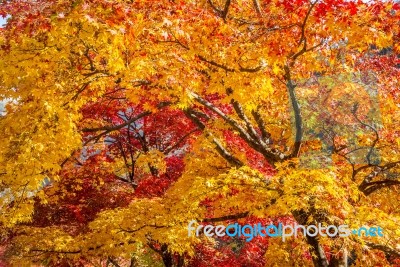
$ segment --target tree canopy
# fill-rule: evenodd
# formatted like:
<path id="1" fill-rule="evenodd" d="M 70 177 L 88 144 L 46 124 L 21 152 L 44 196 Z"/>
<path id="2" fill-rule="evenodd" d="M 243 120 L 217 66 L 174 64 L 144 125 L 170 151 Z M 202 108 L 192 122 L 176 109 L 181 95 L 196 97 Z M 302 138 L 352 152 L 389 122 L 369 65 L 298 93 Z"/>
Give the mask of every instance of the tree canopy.
<path id="1" fill-rule="evenodd" d="M 18 266 L 42 265 L 53 266 L 158 266 L 246 266 L 400 266 L 400 99 L 400 4 L 389 1 L 305 0 L 195 0 L 167 1 L 75 0 L 0 1 L 0 16 L 9 16 L 6 26 L 0 30 L 0 100 L 6 103 L 0 117 L 0 222 L 4 262 Z M 358 236 L 340 236 L 291 237 L 284 242 L 279 238 L 258 237 L 247 243 L 243 237 L 219 239 L 188 235 L 187 223 L 195 219 L 199 224 L 264 223 L 347 225 L 353 229 L 365 226 L 380 226 L 384 231 L 384 237 Z"/>

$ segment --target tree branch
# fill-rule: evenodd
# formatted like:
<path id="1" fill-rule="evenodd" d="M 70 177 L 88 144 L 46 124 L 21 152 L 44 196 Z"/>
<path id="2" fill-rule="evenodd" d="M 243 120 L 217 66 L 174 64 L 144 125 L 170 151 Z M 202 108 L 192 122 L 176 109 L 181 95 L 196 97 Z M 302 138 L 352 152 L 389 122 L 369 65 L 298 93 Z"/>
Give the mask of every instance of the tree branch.
<path id="1" fill-rule="evenodd" d="M 262 13 L 260 5 L 258 0 L 253 0 L 253 4 L 257 13 L 260 17 L 262 17 Z"/>
<path id="2" fill-rule="evenodd" d="M 237 131 L 238 131 L 240 136 L 247 144 L 260 153 L 268 160 L 273 163 L 279 161 L 283 160 L 287 156 L 281 152 L 277 149 L 270 148 L 266 143 L 259 139 L 255 139 L 235 120 L 230 117 L 224 113 L 213 104 L 194 93 L 191 94 L 197 102 L 198 102 L 215 113 L 223 119 Z"/>
<path id="3" fill-rule="evenodd" d="M 203 220 L 200 222 L 218 222 L 230 220 L 235 220 L 247 217 L 249 214 L 249 212 L 248 211 L 240 213 L 220 217 L 210 218 L 201 219 Z"/>
<path id="4" fill-rule="evenodd" d="M 382 251 L 386 254 L 390 255 L 396 258 L 400 258 L 400 251 L 394 249 L 390 247 L 385 245 L 377 244 L 370 242 L 366 242 L 366 245 L 371 248 L 374 249 L 376 249 Z"/>
<path id="5" fill-rule="evenodd" d="M 186 138 L 195 132 L 201 130 L 198 128 L 196 128 L 192 130 L 187 133 L 183 136 L 173 145 L 169 147 L 168 147 L 162 151 L 166 156 L 169 153 L 174 149 L 180 145 Z"/>
<path id="6" fill-rule="evenodd" d="M 395 185 L 400 185 L 400 181 L 396 180 L 392 180 L 386 179 L 387 180 L 383 180 L 374 182 L 367 183 L 362 191 L 366 196 L 370 195 L 372 193 L 377 190 Z"/>
<path id="7" fill-rule="evenodd" d="M 289 92 L 290 99 L 293 110 L 295 122 L 295 142 L 293 150 L 291 154 L 291 157 L 298 157 L 300 152 L 301 145 L 303 136 L 303 124 L 301 114 L 300 107 L 298 102 L 294 91 L 296 86 L 292 81 L 289 67 L 285 64 L 284 71 L 285 69 L 285 74 L 286 86 Z"/>
<path id="8" fill-rule="evenodd" d="M 145 112 L 143 112 L 135 117 L 132 118 L 121 124 L 117 125 L 110 125 L 97 128 L 83 128 L 82 131 L 85 132 L 90 132 L 105 131 L 108 133 L 112 131 L 115 131 L 125 127 L 138 120 L 146 116 L 151 114 L 153 112 L 147 111 Z"/>
<path id="9" fill-rule="evenodd" d="M 200 55 L 197 55 L 199 59 L 216 67 L 223 69 L 228 72 L 235 72 L 235 70 L 234 69 L 221 64 L 211 60 L 209 60 L 204 57 Z"/>
<path id="10" fill-rule="evenodd" d="M 240 167 L 244 165 L 241 161 L 234 156 L 225 148 L 223 146 L 220 142 L 211 132 L 207 131 L 206 134 L 207 136 L 211 137 L 213 143 L 215 144 L 217 152 L 228 162 L 232 165 L 238 167 Z M 205 129 L 205 125 L 204 124 L 195 114 L 200 112 L 196 112 L 191 109 L 189 109 L 185 111 L 185 113 L 189 119 L 191 119 L 193 123 L 195 123 L 200 130 L 204 130 Z"/>
<path id="11" fill-rule="evenodd" d="M 400 164 L 400 161 L 398 161 L 394 162 L 388 163 L 382 166 L 375 166 L 374 170 L 372 172 L 365 176 L 365 177 L 361 183 L 358 187 L 361 192 L 366 193 L 365 191 L 367 188 L 371 183 L 372 179 L 373 179 L 383 172 L 393 168 Z M 369 167 L 372 165 L 365 165 L 367 166 L 363 166 L 355 170 L 357 172 L 358 172 L 362 169 L 364 169 Z M 380 188 L 379 187 L 375 189 L 374 188 L 371 193 L 376 190 Z"/>
<path id="12" fill-rule="evenodd" d="M 260 129 L 262 137 L 265 141 L 268 144 L 272 142 L 268 139 L 271 137 L 271 134 L 266 130 L 265 123 L 262 118 L 261 115 L 258 110 L 253 110 L 252 113 L 252 115 L 255 120 L 257 124 L 259 129 Z"/>

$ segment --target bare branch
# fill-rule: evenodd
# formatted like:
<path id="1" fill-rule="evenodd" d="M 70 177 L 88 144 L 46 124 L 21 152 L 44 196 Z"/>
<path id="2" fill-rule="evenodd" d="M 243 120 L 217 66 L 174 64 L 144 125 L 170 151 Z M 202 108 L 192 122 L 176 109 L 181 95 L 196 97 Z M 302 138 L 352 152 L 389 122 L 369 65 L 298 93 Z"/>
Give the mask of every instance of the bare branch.
<path id="1" fill-rule="evenodd" d="M 262 154 L 265 158 L 273 163 L 282 160 L 287 157 L 287 156 L 277 149 L 272 148 L 267 145 L 264 141 L 259 138 L 256 139 L 248 132 L 235 120 L 224 113 L 213 104 L 194 93 L 191 93 L 195 100 L 215 113 L 223 119 L 236 130 L 244 141 L 250 146 L 254 149 Z"/>
<path id="2" fill-rule="evenodd" d="M 201 130 L 198 128 L 196 128 L 192 130 L 187 133 L 183 136 L 173 145 L 169 147 L 168 147 L 162 151 L 163 153 L 167 155 L 169 153 L 174 149 L 180 145 L 185 139 L 195 132 Z"/>
<path id="3" fill-rule="evenodd" d="M 395 180 L 389 180 L 394 182 L 387 183 L 389 182 L 386 180 L 372 182 L 372 178 L 373 179 L 382 173 L 386 171 L 395 167 L 400 164 L 400 161 L 395 161 L 397 162 L 392 162 L 382 166 L 374 166 L 374 170 L 366 176 L 365 177 L 364 179 L 358 187 L 360 191 L 367 195 L 371 194 L 372 192 L 384 187 L 395 185 L 397 185 L 397 181 Z M 370 167 L 370 165 L 366 165 L 356 170 L 356 172 L 358 172 L 362 169 L 366 169 L 366 168 Z M 368 189 L 371 185 L 373 187 L 369 189 Z M 379 183 L 381 182 L 382 184 Z"/>
<path id="4" fill-rule="evenodd" d="M 206 134 L 210 137 L 211 137 L 213 143 L 216 145 L 216 149 L 219 154 L 228 162 L 232 165 L 235 166 L 240 167 L 244 165 L 241 161 L 234 156 L 225 148 L 223 146 L 221 143 L 211 132 L 207 131 Z M 197 125 L 199 129 L 204 130 L 205 128 L 204 122 L 203 124 L 196 114 L 192 109 L 189 109 L 185 111 L 185 113 L 189 119 L 190 119 Z"/>
<path id="5" fill-rule="evenodd" d="M 265 123 L 262 118 L 261 115 L 258 110 L 253 110 L 252 113 L 252 115 L 255 120 L 257 124 L 259 129 L 260 129 L 262 137 L 267 142 L 265 143 L 270 143 L 269 139 L 271 136 L 271 134 L 267 132 L 265 127 Z M 267 141 L 268 139 L 268 142 Z"/>
<path id="6" fill-rule="evenodd" d="M 214 11 L 216 11 L 221 17 L 222 11 L 223 10 L 218 9 L 211 0 L 208 0 L 208 2 Z"/>
<path id="7" fill-rule="evenodd" d="M 301 114 L 300 107 L 295 94 L 295 89 L 296 85 L 292 81 L 289 67 L 287 65 L 284 67 L 285 73 L 285 77 L 287 89 L 288 89 L 291 103 L 294 114 L 296 132 L 295 135 L 295 142 L 293 150 L 291 154 L 291 157 L 298 157 L 299 155 L 302 142 L 303 134 L 303 124 Z"/>
<path id="8" fill-rule="evenodd" d="M 387 180 L 383 180 L 374 182 L 367 183 L 364 187 L 366 188 L 363 191 L 365 195 L 369 195 L 377 190 L 387 187 L 393 186 L 396 185 L 400 185 L 400 181 L 396 180 L 385 179 Z"/>
<path id="9" fill-rule="evenodd" d="M 257 13 L 260 17 L 262 17 L 262 13 L 260 5 L 258 0 L 253 0 L 253 4 Z"/>
<path id="10" fill-rule="evenodd" d="M 231 103 L 234 108 L 235 112 L 238 114 L 239 118 L 243 120 L 246 124 L 247 130 L 248 128 L 249 133 L 252 137 L 252 138 L 256 140 L 261 141 L 261 140 L 257 132 L 244 112 L 242 107 L 238 101 L 232 99 Z"/>
<path id="11" fill-rule="evenodd" d="M 208 2 L 214 11 L 216 11 L 219 16 L 226 22 L 226 20 L 229 9 L 231 2 L 231 0 L 226 0 L 224 7 L 224 9 L 222 10 L 216 7 L 212 1 L 210 0 L 208 0 Z"/>
<path id="12" fill-rule="evenodd" d="M 226 0 L 223 12 L 222 13 L 222 17 L 224 20 L 225 22 L 226 20 L 226 19 L 229 9 L 231 2 L 231 0 Z"/>
<path id="13" fill-rule="evenodd" d="M 400 251 L 394 249 L 386 245 L 371 243 L 373 242 L 366 242 L 366 245 L 372 249 L 376 249 L 384 252 L 385 254 L 390 255 L 396 258 L 400 258 Z"/>
<path id="14" fill-rule="evenodd" d="M 112 257 L 108 257 L 108 261 L 116 267 L 121 267 Z"/>
<path id="15" fill-rule="evenodd" d="M 210 218 L 206 218 L 201 221 L 202 222 L 218 222 L 230 220 L 235 220 L 247 217 L 250 213 L 248 211 L 240 213 L 220 217 Z"/>
<path id="16" fill-rule="evenodd" d="M 142 118 L 151 114 L 153 113 L 149 111 L 145 111 L 121 124 L 117 125 L 111 125 L 95 128 L 83 128 L 82 131 L 85 132 L 93 132 L 104 131 L 99 134 L 93 137 L 92 137 L 83 144 L 85 145 L 89 143 L 94 140 L 98 140 L 103 136 L 113 131 L 119 130 L 125 127 L 130 125 L 136 121 Z M 171 104 L 170 102 L 161 102 L 158 106 L 158 108 L 162 108 L 167 106 Z"/>
<path id="17" fill-rule="evenodd" d="M 125 127 L 138 120 L 146 116 L 151 114 L 151 112 L 149 111 L 147 111 L 140 114 L 135 117 L 130 119 L 123 123 L 118 125 L 110 125 L 97 128 L 83 128 L 82 131 L 85 132 L 92 132 L 105 131 L 108 133 L 112 131 L 118 130 Z"/>
<path id="18" fill-rule="evenodd" d="M 209 60 L 204 57 L 200 55 L 197 55 L 199 59 L 216 67 L 223 69 L 228 72 L 232 72 L 236 71 L 234 69 L 221 64 L 211 60 Z"/>
<path id="19" fill-rule="evenodd" d="M 305 46 L 306 46 L 306 43 L 305 30 L 308 19 L 314 7 L 318 2 L 318 0 L 316 1 L 310 5 L 310 7 L 307 12 L 302 24 L 301 29 L 302 29 L 300 41 L 299 39 L 299 46 L 303 41 Z"/>

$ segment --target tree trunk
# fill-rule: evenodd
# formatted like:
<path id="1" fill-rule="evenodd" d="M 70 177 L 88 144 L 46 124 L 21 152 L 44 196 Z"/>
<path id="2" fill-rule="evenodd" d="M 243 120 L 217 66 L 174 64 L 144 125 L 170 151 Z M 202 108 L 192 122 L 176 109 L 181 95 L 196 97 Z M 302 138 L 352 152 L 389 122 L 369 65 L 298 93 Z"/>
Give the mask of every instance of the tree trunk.
<path id="1" fill-rule="evenodd" d="M 168 252 L 168 249 L 167 245 L 163 244 L 161 247 L 161 254 L 163 262 L 165 266 L 166 267 L 173 267 L 173 258 L 170 252 Z"/>
<path id="2" fill-rule="evenodd" d="M 323 248 L 319 243 L 317 236 L 313 237 L 309 236 L 306 237 L 307 242 L 311 247 L 309 252 L 310 252 L 315 267 L 330 267 L 329 262 L 326 256 L 325 252 Z M 302 211 L 293 211 L 292 213 L 298 224 L 306 226 L 307 224 L 307 220 L 308 216 L 306 212 Z"/>
<path id="3" fill-rule="evenodd" d="M 329 267 L 348 267 L 348 255 L 347 250 L 344 250 L 342 254 L 337 257 L 332 257 L 331 261 L 330 262 Z"/>

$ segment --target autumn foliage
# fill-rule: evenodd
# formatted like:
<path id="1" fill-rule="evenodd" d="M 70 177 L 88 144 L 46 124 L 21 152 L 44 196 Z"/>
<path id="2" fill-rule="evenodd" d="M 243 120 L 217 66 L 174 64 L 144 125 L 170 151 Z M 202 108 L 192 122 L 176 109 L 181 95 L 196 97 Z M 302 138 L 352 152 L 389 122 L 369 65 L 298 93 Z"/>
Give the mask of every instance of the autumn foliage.
<path id="1" fill-rule="evenodd" d="M 1 264 L 8 266 L 261 266 L 400 266 L 400 23 L 400 4 L 392 1 L 324 0 L 185 0 L 179 1 L 67 0 L 9 1 L 0 1 L 0 15 L 8 18 L 6 26 L 0 31 L 0 101 L 6 105 L 0 112 L 0 204 Z M 194 219 L 199 224 L 258 224 L 347 225 L 351 228 L 381 226 L 384 230 L 384 237 L 358 236 L 301 236 L 288 238 L 256 237 L 248 243 L 245 237 L 212 237 L 188 235 L 187 223 Z"/>

